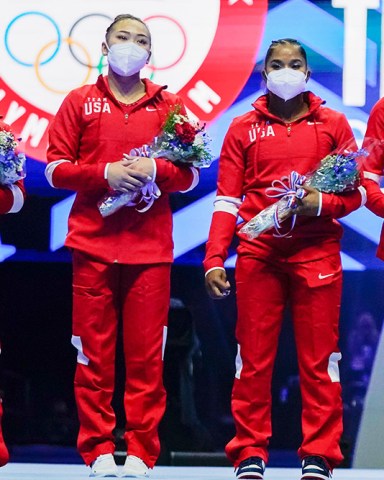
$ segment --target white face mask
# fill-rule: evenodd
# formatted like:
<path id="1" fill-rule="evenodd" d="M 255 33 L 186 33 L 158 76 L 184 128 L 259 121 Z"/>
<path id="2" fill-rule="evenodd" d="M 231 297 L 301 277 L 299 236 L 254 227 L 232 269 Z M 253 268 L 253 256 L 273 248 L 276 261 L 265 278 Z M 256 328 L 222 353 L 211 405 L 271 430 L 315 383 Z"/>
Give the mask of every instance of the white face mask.
<path id="1" fill-rule="evenodd" d="M 267 86 L 268 90 L 286 101 L 291 99 L 305 91 L 306 85 L 306 75 L 302 71 L 289 68 L 283 68 L 283 69 L 271 71 L 267 76 Z"/>
<path id="2" fill-rule="evenodd" d="M 106 44 L 108 51 L 108 62 L 112 70 L 118 75 L 128 77 L 140 71 L 146 64 L 149 57 L 148 51 L 132 42 L 126 42 L 124 43 L 119 43 L 113 44 L 110 48 Z"/>

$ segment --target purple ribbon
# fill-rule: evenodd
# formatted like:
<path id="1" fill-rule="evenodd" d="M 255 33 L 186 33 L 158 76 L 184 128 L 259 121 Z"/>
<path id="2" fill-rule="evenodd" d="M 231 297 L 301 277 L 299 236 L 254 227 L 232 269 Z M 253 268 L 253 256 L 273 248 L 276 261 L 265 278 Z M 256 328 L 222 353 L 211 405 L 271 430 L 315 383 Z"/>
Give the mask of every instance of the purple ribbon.
<path id="1" fill-rule="evenodd" d="M 296 198 L 301 199 L 305 196 L 306 192 L 302 187 L 306 180 L 306 177 L 293 170 L 289 176 L 284 176 L 279 179 L 273 180 L 272 185 L 266 189 L 266 195 L 271 198 L 279 198 L 286 197 L 286 207 L 293 209 L 297 208 Z M 279 232 L 281 225 L 278 216 L 278 207 L 276 207 L 273 216 L 275 229 L 277 233 L 273 235 L 280 237 L 287 237 L 293 229 L 296 221 L 296 215 L 292 215 L 291 228 L 287 233 L 283 234 Z"/>
<path id="2" fill-rule="evenodd" d="M 141 195 L 138 200 L 138 202 L 143 202 L 147 205 L 141 209 L 137 209 L 138 212 L 143 213 L 149 210 L 153 204 L 155 200 L 161 196 L 161 192 L 156 183 L 154 182 L 149 182 L 143 186 L 140 191 Z M 130 152 L 130 156 L 134 156 L 145 157 L 150 158 L 152 153 L 150 146 L 145 143 L 142 147 L 133 148 Z"/>
<path id="3" fill-rule="evenodd" d="M 150 157 L 152 152 L 151 151 L 150 146 L 146 144 L 144 144 L 144 145 L 140 147 L 134 148 L 130 151 L 130 155 L 132 156 L 145 157 Z"/>

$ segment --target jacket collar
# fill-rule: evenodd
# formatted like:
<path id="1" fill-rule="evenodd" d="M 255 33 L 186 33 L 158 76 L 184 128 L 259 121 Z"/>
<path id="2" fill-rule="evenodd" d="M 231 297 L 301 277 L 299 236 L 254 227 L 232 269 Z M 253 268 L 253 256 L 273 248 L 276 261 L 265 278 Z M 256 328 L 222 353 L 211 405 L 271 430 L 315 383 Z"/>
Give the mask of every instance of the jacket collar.
<path id="1" fill-rule="evenodd" d="M 158 85 L 154 83 L 150 80 L 146 78 L 142 79 L 145 86 L 146 93 L 145 102 L 149 101 L 158 96 L 161 96 L 161 92 L 162 92 L 168 88 L 167 85 Z M 108 84 L 107 77 L 99 74 L 96 84 L 99 89 L 116 102 L 117 102 L 113 94 L 110 89 Z"/>
<path id="2" fill-rule="evenodd" d="M 268 94 L 259 97 L 252 105 L 259 114 L 264 117 L 277 120 L 282 122 L 281 118 L 274 115 L 268 111 Z M 325 101 L 308 90 L 307 92 L 304 92 L 304 97 L 309 106 L 309 110 L 302 118 L 312 115 L 320 108 L 320 106 L 326 103 Z"/>

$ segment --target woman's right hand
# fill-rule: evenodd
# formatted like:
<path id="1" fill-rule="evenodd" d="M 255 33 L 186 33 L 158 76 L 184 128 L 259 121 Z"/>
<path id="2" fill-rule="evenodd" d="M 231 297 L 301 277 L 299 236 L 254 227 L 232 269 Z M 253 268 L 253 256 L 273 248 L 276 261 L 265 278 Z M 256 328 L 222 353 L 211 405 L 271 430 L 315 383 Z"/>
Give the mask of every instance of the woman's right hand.
<path id="1" fill-rule="evenodd" d="M 205 278 L 205 284 L 207 292 L 212 299 L 220 300 L 226 298 L 230 293 L 230 284 L 227 278 L 226 271 L 220 268 L 216 268 L 208 273 Z"/>
<path id="2" fill-rule="evenodd" d="M 125 159 L 121 160 L 121 161 L 110 163 L 108 167 L 107 179 L 110 187 L 114 190 L 126 193 L 139 190 L 152 179 L 147 173 L 131 168 L 129 162 Z"/>

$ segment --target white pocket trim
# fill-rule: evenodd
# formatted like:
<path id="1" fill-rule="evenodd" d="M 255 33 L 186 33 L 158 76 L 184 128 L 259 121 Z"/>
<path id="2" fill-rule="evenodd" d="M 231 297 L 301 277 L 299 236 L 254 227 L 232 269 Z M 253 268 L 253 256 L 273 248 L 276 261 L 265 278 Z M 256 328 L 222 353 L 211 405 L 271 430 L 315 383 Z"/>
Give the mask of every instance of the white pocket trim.
<path id="1" fill-rule="evenodd" d="M 339 367 L 338 363 L 341 359 L 343 355 L 339 352 L 334 352 L 330 355 L 328 365 L 328 374 L 330 378 L 333 383 L 340 382 L 340 378 Z"/>
<path id="2" fill-rule="evenodd" d="M 164 326 L 163 329 L 163 334 L 162 351 L 162 360 L 164 360 L 165 348 L 166 348 L 167 334 L 168 327 L 166 326 Z"/>
<path id="3" fill-rule="evenodd" d="M 78 352 L 77 357 L 77 363 L 85 365 L 89 365 L 89 358 L 85 356 L 83 352 L 83 348 L 81 338 L 82 337 L 78 336 L 72 335 L 71 342 L 72 345 L 76 348 Z"/>
<path id="4" fill-rule="evenodd" d="M 235 378 L 240 379 L 242 368 L 243 368 L 243 364 L 241 356 L 241 348 L 239 344 L 237 346 L 237 353 L 236 357 L 235 362 L 236 369 Z"/>

